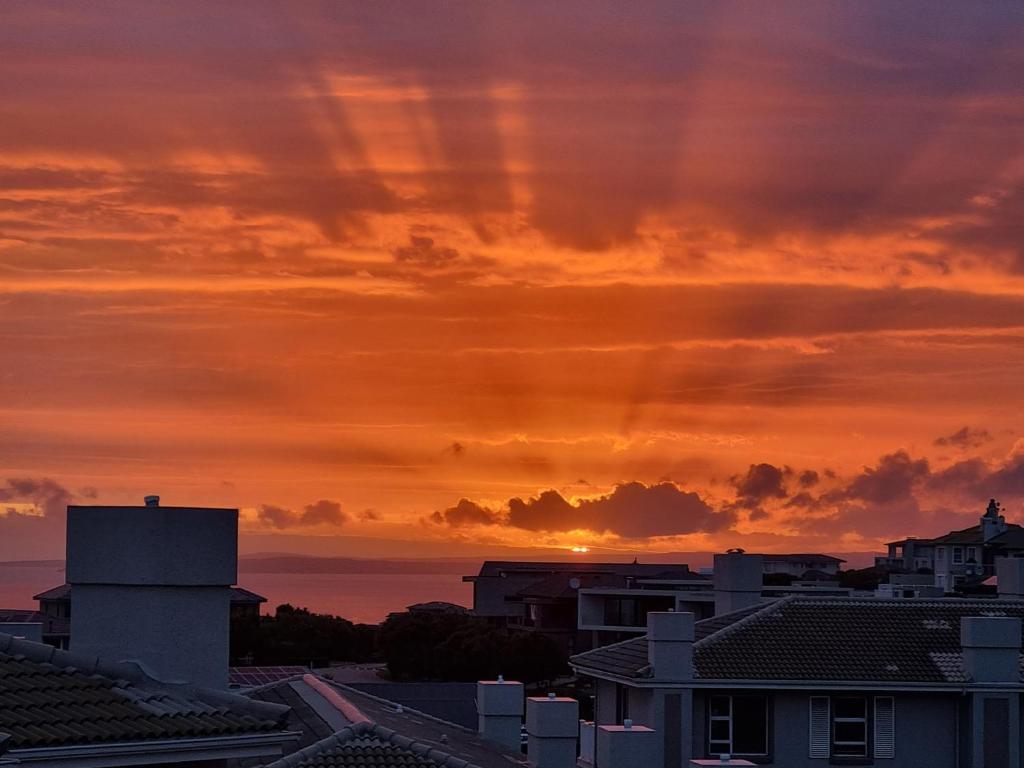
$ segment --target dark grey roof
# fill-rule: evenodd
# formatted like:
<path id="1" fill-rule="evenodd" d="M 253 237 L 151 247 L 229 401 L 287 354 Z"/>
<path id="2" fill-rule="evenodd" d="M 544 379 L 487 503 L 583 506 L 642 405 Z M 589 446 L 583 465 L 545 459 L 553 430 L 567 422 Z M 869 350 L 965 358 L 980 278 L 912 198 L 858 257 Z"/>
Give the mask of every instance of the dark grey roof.
<path id="1" fill-rule="evenodd" d="M 762 557 L 764 562 L 802 562 L 813 561 L 833 563 L 842 563 L 846 562 L 845 560 L 831 555 L 816 553 L 797 553 L 793 554 L 763 554 Z"/>
<path id="2" fill-rule="evenodd" d="M 185 685 L 168 685 L 148 677 L 136 663 L 104 663 L 94 657 L 57 650 L 50 646 L 0 635 L 0 732 L 10 734 L 9 750 L 103 742 L 126 742 L 237 735 L 281 730 L 287 713 L 282 707 L 252 702 L 237 695 Z"/>
<path id="3" fill-rule="evenodd" d="M 442 748 L 412 740 L 390 729 L 375 723 L 357 723 L 346 727 L 319 742 L 269 764 L 266 768 L 386 768 L 477 768 L 471 764 L 446 752 Z"/>
<path id="4" fill-rule="evenodd" d="M 308 716 L 316 717 L 315 713 L 305 711 L 300 696 L 299 718 L 293 724 L 304 728 L 304 747 L 270 764 L 267 768 L 327 767 L 338 766 L 345 768 L 438 768 L 526 768 L 527 764 L 523 755 L 485 740 L 473 729 L 459 726 L 412 708 L 398 707 L 395 703 L 337 683 L 331 683 L 331 687 L 351 705 L 355 707 L 355 715 L 366 717 L 365 721 L 350 723 L 333 734 L 312 743 L 305 743 L 309 733 L 325 724 L 311 721 L 311 728 L 305 723 Z M 288 696 L 284 689 L 289 684 L 282 683 L 265 689 Z"/>
<path id="5" fill-rule="evenodd" d="M 572 657 L 571 663 L 584 671 L 590 669 L 624 677 L 641 678 L 649 672 L 647 640 L 646 636 L 633 638 L 577 655 Z M 766 604 L 759 604 L 754 606 L 702 620 L 695 623 L 695 638 L 699 641 L 763 609 Z"/>
<path id="6" fill-rule="evenodd" d="M 475 728 L 466 728 L 416 709 L 404 706 L 399 712 L 395 702 L 366 693 L 348 685 L 330 682 L 331 686 L 375 724 L 411 740 L 481 768 L 511 768 L 515 766 L 526 766 L 525 756 L 517 751 L 510 751 L 482 738 Z"/>
<path id="7" fill-rule="evenodd" d="M 286 706 L 290 708 L 287 721 L 287 730 L 300 733 L 300 738 L 295 748 L 300 749 L 310 746 L 333 734 L 335 730 L 302 698 L 292 685 L 292 680 L 300 680 L 301 676 L 277 682 L 248 691 L 246 695 L 254 700 Z"/>
<path id="8" fill-rule="evenodd" d="M 439 719 L 454 723 L 470 730 L 475 730 L 477 726 L 476 691 L 476 683 L 448 682 L 351 682 L 345 684 L 361 692 L 400 704 L 404 707 L 418 710 Z"/>
<path id="9" fill-rule="evenodd" d="M 778 681 L 843 681 L 920 684 L 963 683 L 960 631 L 960 619 L 969 616 L 1010 616 L 1024 619 L 1024 602 L 976 599 L 910 599 L 898 600 L 792 597 L 767 605 L 698 638 L 693 656 L 697 678 Z M 646 638 L 637 638 L 627 650 L 624 643 L 572 657 L 573 664 L 582 672 L 640 678 L 650 673 L 646 662 Z"/>
<path id="10" fill-rule="evenodd" d="M 480 568 L 478 577 L 498 577 L 503 573 L 519 575 L 529 575 L 535 572 L 539 577 L 548 574 L 601 573 L 644 578 L 656 577 L 666 572 L 688 572 L 687 578 L 699 579 L 706 578 L 689 570 L 687 564 L 655 563 L 602 563 L 571 561 L 556 562 L 510 561 L 485 561 Z"/>

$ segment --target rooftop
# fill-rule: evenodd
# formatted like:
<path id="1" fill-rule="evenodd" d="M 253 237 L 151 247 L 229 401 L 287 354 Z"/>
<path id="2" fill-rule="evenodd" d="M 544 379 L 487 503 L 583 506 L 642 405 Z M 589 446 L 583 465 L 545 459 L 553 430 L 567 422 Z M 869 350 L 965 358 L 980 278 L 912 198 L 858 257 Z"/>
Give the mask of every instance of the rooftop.
<path id="1" fill-rule="evenodd" d="M 306 675 L 251 691 L 247 695 L 259 700 L 286 704 L 293 707 L 288 728 L 302 732 L 299 751 L 271 764 L 270 768 L 291 768 L 295 766 L 418 766 L 467 768 L 526 768 L 525 756 L 483 739 L 477 731 L 404 704 L 322 678 Z M 432 686 L 463 685 L 459 684 L 424 684 L 418 696 L 427 697 Z M 343 699 L 343 710 L 327 701 L 332 695 Z M 440 693 L 464 699 L 465 690 Z M 411 701 L 416 697 L 411 694 L 405 698 Z"/>
<path id="2" fill-rule="evenodd" d="M 696 677 L 714 680 L 769 680 L 799 682 L 849 681 L 901 684 L 954 684 L 964 682 L 959 620 L 967 616 L 1010 616 L 1024 619 L 1024 602 L 986 599 L 938 599 L 888 600 L 853 598 L 789 597 L 748 611 L 698 622 L 694 658 Z M 649 676 L 646 636 L 574 656 L 571 663 L 582 673 L 642 679 Z"/>
<path id="3" fill-rule="evenodd" d="M 149 676 L 135 663 L 111 663 L 0 634 L 0 732 L 11 735 L 7 747 L 12 750 L 109 742 L 144 741 L 225 736 L 281 731 L 287 712 L 281 707 L 257 703 L 236 695 L 186 685 L 162 683 Z"/>
<path id="4" fill-rule="evenodd" d="M 485 561 L 481 566 L 477 577 L 499 577 L 504 573 L 528 575 L 534 572 L 540 576 L 547 574 L 600 573 L 647 578 L 660 575 L 668 571 L 690 571 L 686 564 L 656 563 L 601 563 L 577 561 L 549 562 L 514 561 Z M 700 578 L 699 574 L 693 573 L 691 578 Z"/>
<path id="5" fill-rule="evenodd" d="M 267 602 L 267 598 L 249 590 L 234 585 L 231 589 L 231 604 L 259 604 Z M 71 585 L 66 583 L 40 593 L 33 596 L 32 600 L 59 600 L 70 599 L 71 589 Z"/>

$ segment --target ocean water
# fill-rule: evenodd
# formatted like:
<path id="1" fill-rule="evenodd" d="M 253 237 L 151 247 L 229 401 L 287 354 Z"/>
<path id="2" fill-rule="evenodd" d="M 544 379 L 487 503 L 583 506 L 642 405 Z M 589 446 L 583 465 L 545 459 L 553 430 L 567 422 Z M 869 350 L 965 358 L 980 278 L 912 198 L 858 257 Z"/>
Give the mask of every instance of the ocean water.
<path id="1" fill-rule="evenodd" d="M 317 612 L 334 614 L 359 623 L 376 623 L 385 619 L 388 613 L 403 610 L 410 604 L 438 600 L 469 606 L 472 602 L 472 584 L 462 583 L 460 575 L 451 573 L 338 573 L 317 574 L 297 573 L 243 573 L 239 576 L 239 585 L 268 597 L 263 611 L 272 613 L 277 604 L 288 603 Z M 63 568 L 55 564 L 0 564 L 0 609 L 31 609 L 36 606 L 31 596 L 64 582 Z"/>

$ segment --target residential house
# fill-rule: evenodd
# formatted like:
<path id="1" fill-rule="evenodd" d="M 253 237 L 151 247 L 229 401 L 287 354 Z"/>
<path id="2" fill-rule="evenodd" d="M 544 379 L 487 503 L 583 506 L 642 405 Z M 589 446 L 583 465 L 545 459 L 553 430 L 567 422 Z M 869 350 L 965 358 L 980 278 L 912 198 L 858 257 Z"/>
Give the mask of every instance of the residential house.
<path id="1" fill-rule="evenodd" d="M 0 741 L 7 746 L 4 757 L 28 768 L 86 768 L 145 765 L 149 766 L 220 765 L 244 759 L 272 760 L 298 737 L 286 728 L 288 708 L 254 701 L 241 696 L 184 683 L 172 684 L 155 679 L 138 663 L 105 661 L 93 656 L 56 649 L 51 646 L 0 634 Z"/>
<path id="2" fill-rule="evenodd" d="M 762 554 L 764 574 L 783 574 L 797 578 L 801 578 L 809 572 L 831 576 L 836 576 L 845 560 L 830 555 L 801 553 L 802 554 Z"/>
<path id="3" fill-rule="evenodd" d="M 622 728 L 627 723 L 653 732 L 657 755 L 652 765 L 681 768 L 694 759 L 717 759 L 723 755 L 786 768 L 808 768 L 846 763 L 888 765 L 900 768 L 941 768 L 1021 765 L 1022 701 L 1021 652 L 1024 603 L 1021 599 L 979 600 L 938 598 L 913 600 L 789 597 L 695 622 L 691 614 L 650 613 L 647 635 L 572 657 L 576 672 L 596 681 L 595 723 L 582 731 L 585 742 L 603 728 Z M 1005 561 L 1014 573 L 1006 582 L 1024 587 L 1024 561 Z"/>
<path id="4" fill-rule="evenodd" d="M 977 525 L 951 532 L 932 539 L 909 538 L 888 543 L 888 555 L 876 558 L 876 565 L 905 572 L 928 571 L 933 572 L 933 586 L 948 592 L 954 591 L 961 585 L 980 581 L 995 574 L 995 558 L 1023 555 L 1024 551 L 1024 527 L 1006 521 L 996 500 L 992 499 Z"/>
<path id="5" fill-rule="evenodd" d="M 740 550 L 731 550 L 727 553 L 715 555 L 712 578 L 678 579 L 656 577 L 635 580 L 626 587 L 591 586 L 579 589 L 578 629 L 591 632 L 590 648 L 596 648 L 645 633 L 648 613 L 667 610 L 690 613 L 698 620 L 733 611 L 739 608 L 795 594 L 810 594 L 822 596 L 849 596 L 854 591 L 831 581 L 795 581 L 787 586 L 767 586 L 762 583 L 766 577 L 763 560 L 767 555 L 746 554 Z"/>

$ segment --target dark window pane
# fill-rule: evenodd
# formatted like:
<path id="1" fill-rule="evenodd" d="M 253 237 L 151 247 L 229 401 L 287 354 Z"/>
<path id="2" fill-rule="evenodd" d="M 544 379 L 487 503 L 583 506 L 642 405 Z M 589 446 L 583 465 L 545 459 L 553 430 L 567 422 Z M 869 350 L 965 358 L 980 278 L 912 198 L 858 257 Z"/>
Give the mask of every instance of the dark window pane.
<path id="1" fill-rule="evenodd" d="M 729 703 L 729 698 L 726 696 L 712 696 L 710 703 L 710 714 L 713 716 L 728 716 L 730 712 Z"/>
<path id="2" fill-rule="evenodd" d="M 710 738 L 714 741 L 728 741 L 729 737 L 729 722 L 725 720 L 713 720 L 710 724 Z"/>
<path id="3" fill-rule="evenodd" d="M 866 739 L 866 728 L 864 723 L 840 722 L 836 722 L 834 728 L 834 740 L 837 742 L 864 742 Z"/>
<path id="4" fill-rule="evenodd" d="M 833 699 L 833 716 L 837 718 L 852 717 L 865 717 L 866 713 L 866 700 L 861 697 L 838 697 Z"/>
<path id="5" fill-rule="evenodd" d="M 733 701 L 733 751 L 738 754 L 767 754 L 767 707 L 766 698 L 762 696 L 734 696 Z"/>

